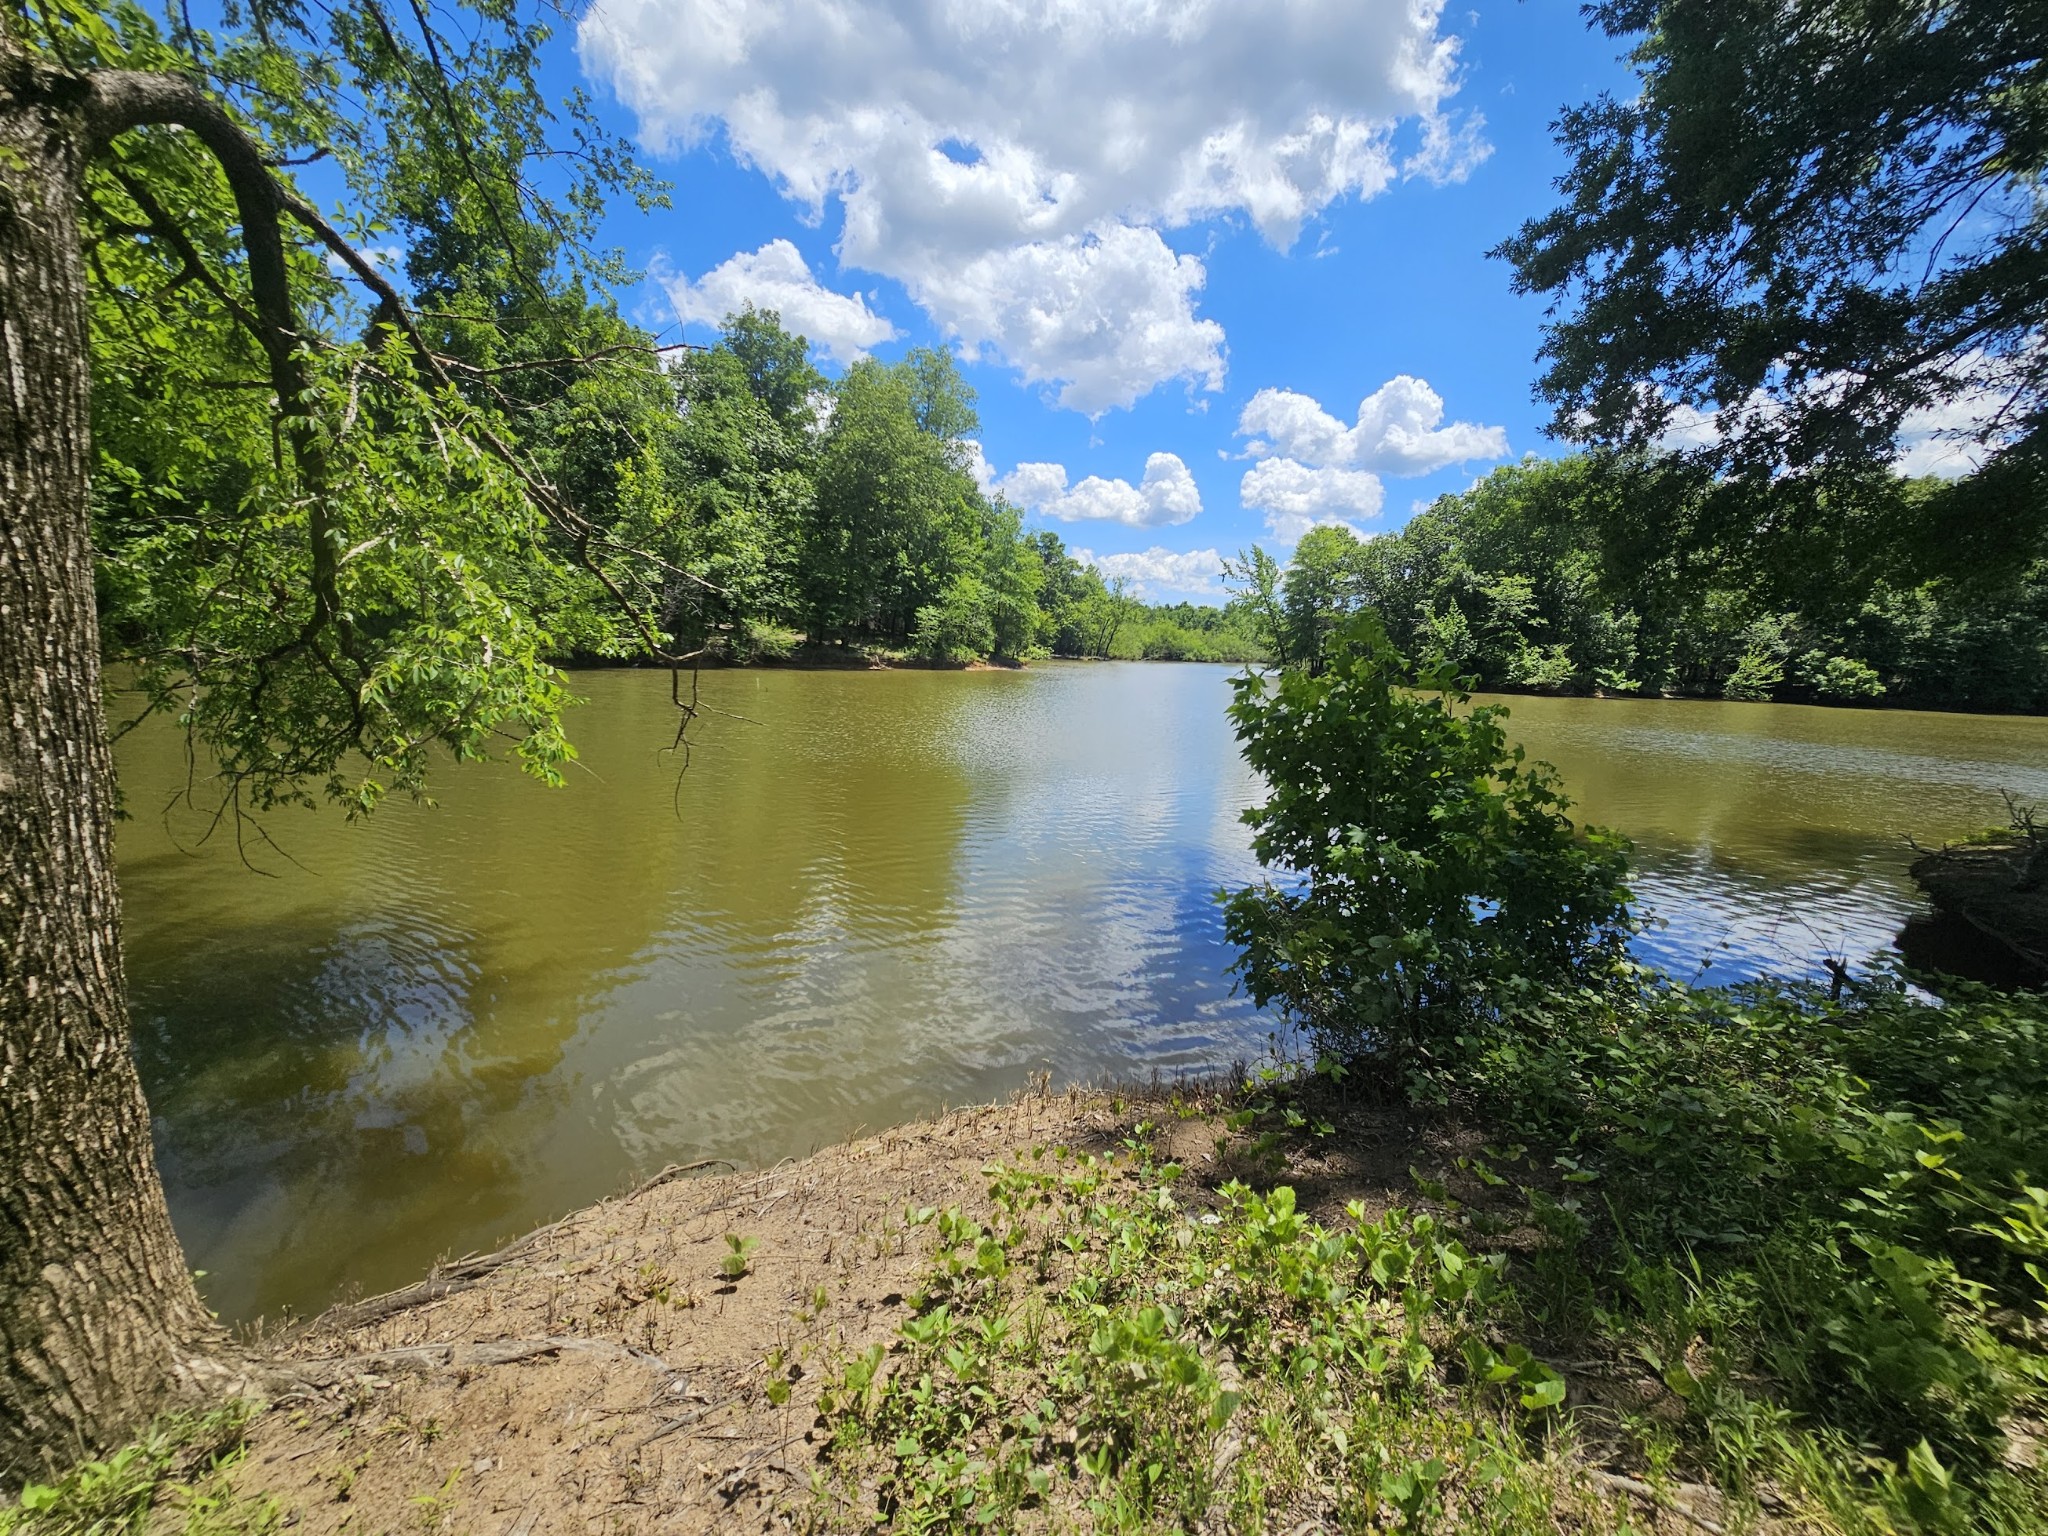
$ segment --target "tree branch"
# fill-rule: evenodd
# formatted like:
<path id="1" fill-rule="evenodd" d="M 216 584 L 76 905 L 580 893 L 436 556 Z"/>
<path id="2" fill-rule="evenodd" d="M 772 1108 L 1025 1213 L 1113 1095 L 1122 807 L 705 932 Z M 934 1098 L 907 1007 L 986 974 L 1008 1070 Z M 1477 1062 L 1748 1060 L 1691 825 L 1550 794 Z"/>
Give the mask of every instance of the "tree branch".
<path id="1" fill-rule="evenodd" d="M 254 308 L 256 336 L 265 353 L 297 475 L 307 499 L 314 610 L 299 643 L 306 643 L 319 628 L 333 625 L 343 653 L 355 661 L 355 638 L 340 601 L 327 508 L 328 465 L 326 455 L 305 414 L 309 383 L 299 349 L 301 344 L 279 217 L 282 190 L 266 163 L 260 144 L 194 81 L 169 73 L 109 70 L 86 76 L 88 152 L 98 152 L 123 132 L 150 125 L 178 126 L 202 141 L 220 166 L 237 204 Z"/>
<path id="2" fill-rule="evenodd" d="M 281 205 L 311 231 L 378 298 L 381 311 L 392 317 L 396 329 L 405 336 L 424 374 L 453 393 L 456 387 L 443 358 L 428 345 L 398 289 L 309 203 L 286 192 Z M 549 521 L 583 548 L 592 540 L 660 566 L 714 594 L 725 595 L 722 589 L 702 577 L 613 541 L 561 497 L 539 472 L 526 464 L 518 453 L 485 423 L 475 422 L 473 431 L 489 452 L 517 474 L 528 493 Z M 633 610 L 609 579 L 586 555 L 582 561 L 631 614 Z M 650 651 L 659 658 L 668 659 L 668 653 L 649 639 Z"/>

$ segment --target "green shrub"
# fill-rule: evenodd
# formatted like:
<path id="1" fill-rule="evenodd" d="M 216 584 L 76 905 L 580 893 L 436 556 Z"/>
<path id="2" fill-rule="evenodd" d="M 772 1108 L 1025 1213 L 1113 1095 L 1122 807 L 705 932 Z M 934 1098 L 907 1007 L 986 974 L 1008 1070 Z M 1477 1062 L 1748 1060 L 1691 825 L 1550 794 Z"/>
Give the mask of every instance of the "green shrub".
<path id="1" fill-rule="evenodd" d="M 1573 1243 L 1572 1264 L 1608 1296 L 1605 1324 L 1663 1367 L 1694 1361 L 1676 1381 L 1704 1450 L 1739 1476 L 1807 1454 L 1778 1435 L 1739 1451 L 1729 1421 L 1781 1402 L 1804 1432 L 1858 1447 L 1879 1503 L 1940 1473 L 1955 1510 L 1987 1508 L 2011 1495 L 2002 1461 L 2011 1420 L 2048 1407 L 2048 1151 L 2048 998 L 1956 985 L 1944 1003 L 1927 1000 L 1882 967 L 1836 1000 L 1820 987 L 1765 982 L 1723 991 L 1650 982 L 1634 990 L 1562 991 L 1494 1024 L 1454 1068 L 1434 1074 L 1433 1090 L 1500 1134 L 1556 1148 L 1588 1227 Z M 1719 1380 L 1700 1380 L 1700 1358 L 1718 1362 Z"/>
<path id="2" fill-rule="evenodd" d="M 175 1413 L 162 1416 L 138 1440 L 103 1459 L 83 1462 L 48 1483 L 28 1483 L 13 1506 L 0 1505 L 0 1536 L 123 1536 L 146 1529 L 183 1529 L 187 1536 L 268 1536 L 282 1525 L 281 1513 L 270 1499 L 238 1497 L 221 1474 L 244 1454 L 243 1429 L 260 1409 L 255 1403 L 236 1401 L 207 1414 Z"/>
<path id="3" fill-rule="evenodd" d="M 1615 971 L 1629 933 L 1624 840 L 1611 833 L 1575 829 L 1553 770 L 1506 744 L 1501 706 L 1476 707 L 1447 673 L 1418 675 L 1389 645 L 1375 620 L 1365 616 L 1338 633 L 1319 673 L 1290 668 L 1274 679 L 1241 678 L 1230 710 L 1246 757 L 1271 787 L 1268 801 L 1246 812 L 1256 855 L 1278 878 L 1226 896 L 1226 931 L 1243 950 L 1239 970 L 1258 1003 L 1279 1002 L 1325 1053 L 1436 1056 L 1453 1046 L 1463 1027 L 1539 987 Z"/>
<path id="4" fill-rule="evenodd" d="M 730 652 L 734 660 L 742 662 L 775 661 L 784 660 L 791 656 L 804 637 L 800 631 L 779 625 L 748 621 L 737 626 L 730 640 Z"/>
<path id="5" fill-rule="evenodd" d="M 1854 658 L 1813 650 L 1800 657 L 1797 670 L 1800 680 L 1821 698 L 1840 699 L 1879 698 L 1887 691 L 1882 678 L 1874 668 Z"/>
<path id="6" fill-rule="evenodd" d="M 1110 652 L 1115 659 L 1208 662 L 1256 661 L 1264 659 L 1265 650 L 1254 637 L 1235 627 L 1196 628 L 1156 615 L 1120 628 Z"/>

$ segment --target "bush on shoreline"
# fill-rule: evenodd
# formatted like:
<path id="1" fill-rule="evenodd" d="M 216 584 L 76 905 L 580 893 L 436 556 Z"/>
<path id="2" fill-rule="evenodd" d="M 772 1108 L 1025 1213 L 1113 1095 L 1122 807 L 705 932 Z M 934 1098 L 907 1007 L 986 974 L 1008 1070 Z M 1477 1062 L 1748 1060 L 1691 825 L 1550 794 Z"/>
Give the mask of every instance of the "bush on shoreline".
<path id="1" fill-rule="evenodd" d="M 1288 880 L 1231 894 L 1226 907 L 1253 994 L 1280 1001 L 1325 1064 L 1449 1110 L 1501 1143 L 1545 1148 L 1566 1187 L 1535 1211 L 1549 1241 L 1524 1302 L 1534 1331 L 1567 1351 L 1596 1339 L 1644 1359 L 1683 1404 L 1689 1456 L 1738 1491 L 1794 1466 L 1854 1468 L 1841 1496 L 1859 1519 L 1956 1530 L 2044 1508 L 2039 1468 L 2019 1472 L 2048 1407 L 2048 998 L 1955 985 L 1944 1003 L 1917 997 L 1884 966 L 1839 995 L 1766 980 L 1728 991 L 1689 989 L 1626 963 L 1625 846 L 1607 833 L 1574 830 L 1553 776 L 1507 749 L 1495 708 L 1475 708 L 1452 679 L 1415 672 L 1368 619 L 1339 633 L 1318 671 L 1291 670 L 1272 691 L 1245 685 L 1233 710 L 1248 757 L 1268 778 L 1270 800 L 1246 813 L 1259 857 Z"/>
<path id="2" fill-rule="evenodd" d="M 1269 785 L 1268 801 L 1244 812 L 1256 857 L 1280 878 L 1229 894 L 1224 902 L 1228 935 L 1242 950 L 1239 972 L 1259 1005 L 1278 1001 L 1327 1055 L 1375 1055 L 1404 1064 L 1436 1059 L 1459 1029 L 1538 987 L 1615 975 L 1629 932 L 1625 840 L 1610 832 L 1574 828 L 1555 771 L 1507 745 L 1501 706 L 1471 707 L 1469 696 L 1446 671 L 1415 669 L 1390 646 L 1375 617 L 1350 620 L 1316 669 L 1287 668 L 1273 682 L 1250 676 L 1238 680 L 1230 712 L 1247 761 Z"/>

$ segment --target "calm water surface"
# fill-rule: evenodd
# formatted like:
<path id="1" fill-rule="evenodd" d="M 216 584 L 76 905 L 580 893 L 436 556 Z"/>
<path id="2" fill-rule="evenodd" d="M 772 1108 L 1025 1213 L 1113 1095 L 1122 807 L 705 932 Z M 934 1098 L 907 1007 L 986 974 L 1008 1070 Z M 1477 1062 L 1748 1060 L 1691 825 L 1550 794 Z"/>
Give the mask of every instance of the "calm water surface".
<path id="1" fill-rule="evenodd" d="M 276 814 L 265 827 L 286 856 L 251 845 L 255 874 L 193 812 L 161 810 L 184 777 L 179 740 L 167 726 L 132 733 L 120 759 L 131 811 L 120 845 L 138 1044 L 175 1220 L 223 1315 L 323 1305 L 341 1287 L 403 1284 L 441 1253 L 484 1247 L 668 1162 L 717 1155 L 755 1164 L 1015 1085 L 1036 1069 L 1064 1078 L 1197 1067 L 1260 1053 L 1272 1024 L 1232 992 L 1212 890 L 1254 875 L 1238 813 L 1258 792 L 1228 733 L 1228 668 L 1126 664 L 969 673 L 710 673 L 689 772 L 661 750 L 673 730 L 664 677 L 629 671 L 580 675 L 573 733 L 584 755 L 567 791 L 549 792 L 498 766 L 444 774 L 437 809 L 394 804 L 360 827 L 330 812 Z M 1702 703 L 1512 699 L 1514 734 L 1561 769 L 1585 813 L 1637 838 L 1642 899 L 1666 919 L 1642 944 L 1660 964 L 1717 979 L 1881 948 L 1912 903 L 1903 837 L 1951 837 L 1997 817 L 2000 787 L 2048 800 L 2048 721 Z"/>

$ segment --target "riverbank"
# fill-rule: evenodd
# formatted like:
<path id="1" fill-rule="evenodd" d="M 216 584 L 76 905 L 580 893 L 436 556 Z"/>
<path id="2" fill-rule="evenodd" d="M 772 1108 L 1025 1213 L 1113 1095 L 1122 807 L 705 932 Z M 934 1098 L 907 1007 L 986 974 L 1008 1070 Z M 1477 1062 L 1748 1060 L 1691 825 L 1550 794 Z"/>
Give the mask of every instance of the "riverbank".
<path id="1" fill-rule="evenodd" d="M 1922 933 L 1946 931 L 1947 954 L 1959 961 L 1945 968 L 1993 984 L 2010 987 L 2048 987 L 2048 840 L 2035 831 L 2032 812 L 2015 813 L 2015 832 L 1921 853 L 1908 870 L 1930 899 L 1934 919 L 1921 925 Z"/>
<path id="2" fill-rule="evenodd" d="M 909 650 L 869 645 L 800 644 L 790 648 L 737 655 L 712 652 L 698 660 L 705 670 L 873 671 L 908 670 L 951 672 L 986 670 L 1017 671 L 1041 661 L 1074 664 L 1114 662 L 1159 662 L 1182 665 L 1271 666 L 1270 657 L 1260 654 L 1112 654 L 1104 656 L 1045 655 L 1027 659 L 981 658 L 963 662 L 932 659 Z M 1615 691 L 1594 687 L 1583 691 L 1488 682 L 1477 692 L 1502 701 L 1564 701 L 1624 704 L 1653 703 L 1790 708 L 1869 716 L 1918 715 L 1995 719 L 2041 719 L 2043 710 L 2005 709 L 1881 697 L 1833 698 L 1819 696 L 1776 699 L 1734 699 L 1718 693 L 1674 691 Z M 667 670 L 642 659 L 574 657 L 560 661 L 561 666 L 582 670 Z"/>
<path id="3" fill-rule="evenodd" d="M 1202 1464 L 1214 1530 L 1334 1530 L 1347 1503 L 1394 1516 L 1425 1503 L 1455 1518 L 1511 1494 L 1528 1530 L 1717 1530 L 1718 1495 L 1643 1467 L 1569 1428 L 1549 1406 L 1517 1407 L 1525 1383 L 1558 1379 L 1524 1356 L 1501 1390 L 1473 1380 L 1455 1345 L 1465 1302 L 1445 1301 L 1447 1245 L 1428 1236 L 1432 1202 L 1442 1238 L 1505 1205 L 1468 1172 L 1478 1142 L 1397 1111 L 1354 1106 L 1340 1136 L 1276 1137 L 1243 1092 L 1051 1093 L 1041 1088 L 1001 1103 L 958 1110 L 763 1171 L 668 1170 L 626 1195 L 572 1214 L 486 1260 L 451 1264 L 406 1290 L 337 1309 L 298 1333 L 248 1341 L 317 1382 L 207 1436 L 239 1445 L 217 1470 L 194 1473 L 169 1439 L 147 1527 L 204 1536 L 381 1531 L 528 1536 L 591 1532 L 874 1529 L 877 1519 L 918 1529 L 942 1511 L 906 1507 L 973 1484 L 976 1433 L 963 1422 L 931 1443 L 883 1429 L 882 1385 L 932 1387 L 933 1345 L 950 1317 L 965 1332 L 997 1259 L 1023 1282 L 1001 1311 L 1018 1325 L 1011 1344 L 1005 1410 L 1023 1410 L 1055 1384 L 1062 1320 L 1098 1287 L 1083 1251 L 1142 1212 L 1176 1230 L 1181 1251 L 1244 1224 L 1244 1176 L 1275 1192 L 1258 1217 L 1282 1254 L 1304 1220 L 1422 1240 L 1412 1288 L 1388 1293 L 1451 1367 L 1410 1361 L 1386 1414 L 1385 1473 L 1344 1491 L 1303 1447 L 1292 1470 L 1244 1454 L 1264 1362 L 1216 1349 L 1205 1363 L 1158 1353 L 1159 1309 L 1131 1314 L 1154 1337 L 1111 1346 L 1092 1421 L 1045 1422 L 1016 1445 L 1038 1460 L 1010 1508 L 1025 1529 L 1151 1529 L 1144 1507 L 1162 1473 L 1087 1471 L 1108 1414 L 1165 1415 L 1149 1426 L 1153 1454 Z M 1568 1398 L 1589 1409 L 1663 1390 L 1627 1363 L 1613 1381 L 1575 1370 Z M 1028 1208 L 1085 1238 L 1034 1258 L 1013 1239 L 1005 1218 Z M 1179 1424 L 1158 1389 L 1192 1366 L 1210 1383 L 1207 1417 Z M 1005 1351 L 983 1317 L 972 1336 L 978 1366 L 947 1349 L 957 1387 Z M 77 1528 L 59 1499 L 16 1536 Z"/>
<path id="4" fill-rule="evenodd" d="M 910 650 L 868 645 L 804 644 L 786 650 L 731 654 L 714 651 L 698 658 L 695 664 L 708 671 L 742 670 L 845 671 L 912 670 L 950 672 L 989 670 L 1017 671 L 1042 662 L 1065 664 L 1098 664 L 1110 662 L 1134 662 L 1234 666 L 1268 664 L 1262 656 L 1154 655 L 1037 655 L 1027 658 L 981 657 L 964 661 L 934 659 Z M 557 663 L 573 670 L 668 670 L 664 665 L 641 659 L 570 657 Z"/>
<path id="5" fill-rule="evenodd" d="M 1937 1007 L 1881 975 L 1848 987 L 1694 990 L 1666 983 L 1556 991 L 1393 1080 L 1383 1064 L 1134 1092 L 1031 1091 L 750 1172 L 674 1167 L 501 1250 L 244 1346 L 267 1370 L 269 1408 L 169 1429 L 0 1515 L 0 1536 L 93 1536 L 118 1528 L 213 1536 L 408 1530 L 427 1536 L 729 1530 L 1670 1531 L 2042 1536 L 2048 1500 L 2048 1192 L 2029 1177 L 2048 1091 L 2048 1016 L 2039 997 L 1961 988 Z"/>
<path id="6" fill-rule="evenodd" d="M 309 1534 L 418 1526 L 421 1498 L 435 1499 L 438 1528 L 535 1536 L 592 1530 L 702 1531 L 803 1526 L 825 1441 L 814 1426 L 835 1361 L 898 1340 L 929 1259 L 929 1232 L 906 1224 L 906 1212 L 981 1203 L 984 1165 L 1058 1143 L 1104 1154 L 1130 1126 L 1129 1106 L 1101 1096 L 1037 1094 L 905 1126 L 765 1171 L 674 1173 L 546 1227 L 478 1276 L 453 1266 L 411 1290 L 334 1311 L 285 1346 L 292 1359 L 352 1361 L 337 1385 L 277 1407 L 251 1426 L 248 1453 L 231 1477 L 237 1491 L 277 1499 Z"/>
<path id="7" fill-rule="evenodd" d="M 966 661 L 938 660 L 909 650 L 867 645 L 800 644 L 741 653 L 713 648 L 696 658 L 693 665 L 707 671 L 758 669 L 841 672 L 905 669 L 934 671 L 1017 670 L 1029 664 L 1022 659 L 982 658 Z M 645 659 L 574 656 L 558 660 L 557 664 L 573 670 L 668 671 L 667 665 Z"/>

